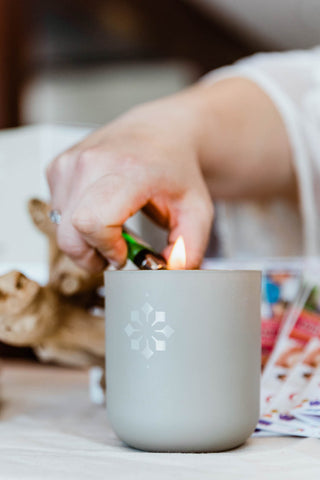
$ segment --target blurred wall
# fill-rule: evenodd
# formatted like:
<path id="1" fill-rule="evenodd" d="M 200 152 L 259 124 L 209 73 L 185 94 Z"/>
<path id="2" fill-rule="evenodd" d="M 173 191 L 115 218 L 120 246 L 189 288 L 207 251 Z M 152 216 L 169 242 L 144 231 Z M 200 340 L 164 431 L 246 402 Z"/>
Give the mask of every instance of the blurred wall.
<path id="1" fill-rule="evenodd" d="M 21 108 L 21 118 L 23 124 L 60 122 L 76 124 L 82 123 L 92 125 L 105 123 L 137 104 L 174 93 L 195 81 L 204 71 L 225 64 L 251 52 L 248 47 L 232 35 L 230 30 L 220 26 L 212 17 L 184 0 L 165 0 L 155 3 L 150 0 L 92 0 L 92 6 L 83 1 L 68 0 L 64 2 L 47 0 L 36 4 L 32 17 L 35 27 L 30 38 L 29 51 L 29 72 L 24 83 Z"/>
<path id="2" fill-rule="evenodd" d="M 99 66 L 90 66 L 79 68 L 62 68 L 49 73 L 43 72 L 33 75 L 24 89 L 22 105 L 22 119 L 24 123 L 52 123 L 59 122 L 71 124 L 99 125 L 110 121 L 136 104 L 146 102 L 159 97 L 171 94 L 181 89 L 193 81 L 195 77 L 191 64 L 180 62 L 136 62 L 136 63 Z"/>
<path id="3" fill-rule="evenodd" d="M 230 25 L 232 25 L 246 36 L 249 36 L 257 39 L 262 43 L 272 48 L 292 49 L 293 48 L 308 48 L 316 45 L 320 45 L 320 0 L 187 0 L 206 9 L 206 11 L 215 17 L 218 15 Z"/>

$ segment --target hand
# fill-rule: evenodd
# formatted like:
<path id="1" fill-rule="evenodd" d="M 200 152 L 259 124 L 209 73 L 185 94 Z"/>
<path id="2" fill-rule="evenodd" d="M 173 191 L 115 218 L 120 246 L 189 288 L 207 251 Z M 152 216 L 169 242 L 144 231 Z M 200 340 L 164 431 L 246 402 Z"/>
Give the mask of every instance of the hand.
<path id="1" fill-rule="evenodd" d="M 52 197 L 52 207 L 62 211 L 62 221 L 57 231 L 59 247 L 81 266 L 94 272 L 103 269 L 107 261 L 117 266 L 125 264 L 127 248 L 121 234 L 121 227 L 128 218 L 141 209 L 169 231 L 168 245 L 163 254 L 167 258 L 174 242 L 179 235 L 184 236 L 187 252 L 187 268 L 199 267 L 206 248 L 213 218 L 213 200 L 266 199 L 278 196 L 296 200 L 297 188 L 289 140 L 281 116 L 268 96 L 252 81 L 242 78 L 233 78 L 220 81 L 212 85 L 200 84 L 177 95 L 136 108 L 95 133 L 56 159 L 48 168 L 48 179 Z"/>
<path id="2" fill-rule="evenodd" d="M 48 168 L 47 175 L 52 197 L 52 207 L 61 211 L 62 219 L 57 231 L 58 246 L 79 265 L 93 272 L 103 269 L 108 261 L 118 267 L 126 263 L 127 245 L 121 235 L 123 223 L 141 208 L 159 224 L 169 230 L 168 245 L 162 254 L 167 258 L 174 242 L 180 234 L 184 237 L 187 253 L 187 268 L 197 268 L 200 264 L 208 242 L 213 216 L 213 205 L 201 171 L 198 151 L 199 113 L 191 93 L 182 94 L 136 108 L 112 123 L 97 131 L 53 161 Z"/>

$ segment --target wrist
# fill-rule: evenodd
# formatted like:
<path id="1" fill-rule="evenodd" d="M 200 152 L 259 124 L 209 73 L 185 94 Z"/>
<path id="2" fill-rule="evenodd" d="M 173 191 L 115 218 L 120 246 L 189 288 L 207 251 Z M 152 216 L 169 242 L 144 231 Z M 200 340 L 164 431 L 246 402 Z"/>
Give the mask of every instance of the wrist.
<path id="1" fill-rule="evenodd" d="M 200 165 L 212 196 L 216 198 L 228 199 L 233 198 L 253 198 L 277 196 L 294 197 L 297 190 L 290 145 L 284 124 L 280 115 L 272 101 L 264 91 L 252 81 L 248 79 L 238 77 L 221 80 L 214 84 L 199 84 L 189 90 L 189 100 L 197 125 L 194 129 L 195 143 Z"/>

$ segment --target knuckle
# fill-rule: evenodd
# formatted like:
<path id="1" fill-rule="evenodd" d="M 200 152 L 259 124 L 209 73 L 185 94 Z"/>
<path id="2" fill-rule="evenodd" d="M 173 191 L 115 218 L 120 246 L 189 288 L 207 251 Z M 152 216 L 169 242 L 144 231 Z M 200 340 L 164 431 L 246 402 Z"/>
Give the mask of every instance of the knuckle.
<path id="1" fill-rule="evenodd" d="M 86 171 L 92 164 L 92 163 L 97 157 L 99 153 L 98 149 L 95 147 L 90 147 L 92 148 L 87 148 L 83 150 L 78 154 L 76 163 L 78 171 L 83 172 L 81 171 Z"/>
<path id="2" fill-rule="evenodd" d="M 69 153 L 65 153 L 57 157 L 47 166 L 46 170 L 46 174 L 47 178 L 49 181 L 62 175 L 63 175 L 67 165 L 70 163 L 71 156 Z"/>
<path id="3" fill-rule="evenodd" d="M 60 173 L 63 172 L 70 163 L 72 158 L 72 154 L 71 156 L 70 153 L 67 152 L 60 155 L 54 160 L 53 165 L 55 167 L 56 171 Z"/>
<path id="4" fill-rule="evenodd" d="M 119 159 L 121 163 L 121 165 L 129 169 L 136 169 L 141 167 L 141 159 L 138 154 L 131 152 L 133 153 L 131 153 L 124 155 Z"/>
<path id="5" fill-rule="evenodd" d="M 75 242 L 73 238 L 65 234 L 58 234 L 57 239 L 57 243 L 60 250 L 61 250 L 67 255 L 73 258 L 77 258 L 81 257 L 85 254 L 86 250 L 86 246 L 79 243 Z"/>
<path id="6" fill-rule="evenodd" d="M 91 235 L 99 229 L 100 223 L 97 218 L 93 215 L 91 211 L 87 209 L 79 209 L 74 212 L 71 219 L 72 226 L 83 235 Z"/>

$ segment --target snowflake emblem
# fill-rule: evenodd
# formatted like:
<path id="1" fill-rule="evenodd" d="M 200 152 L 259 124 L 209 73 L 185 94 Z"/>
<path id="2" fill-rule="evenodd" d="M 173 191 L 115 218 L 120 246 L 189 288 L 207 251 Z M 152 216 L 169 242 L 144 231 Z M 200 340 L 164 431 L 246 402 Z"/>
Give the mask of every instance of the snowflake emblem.
<path id="1" fill-rule="evenodd" d="M 127 335 L 130 339 L 130 346 L 132 350 L 140 351 L 147 361 L 154 355 L 156 351 L 166 351 L 166 342 L 172 335 L 175 331 L 166 322 L 166 313 L 162 311 L 157 311 L 147 302 L 145 302 L 141 309 L 131 311 L 131 317 L 130 321 L 124 330 Z"/>

